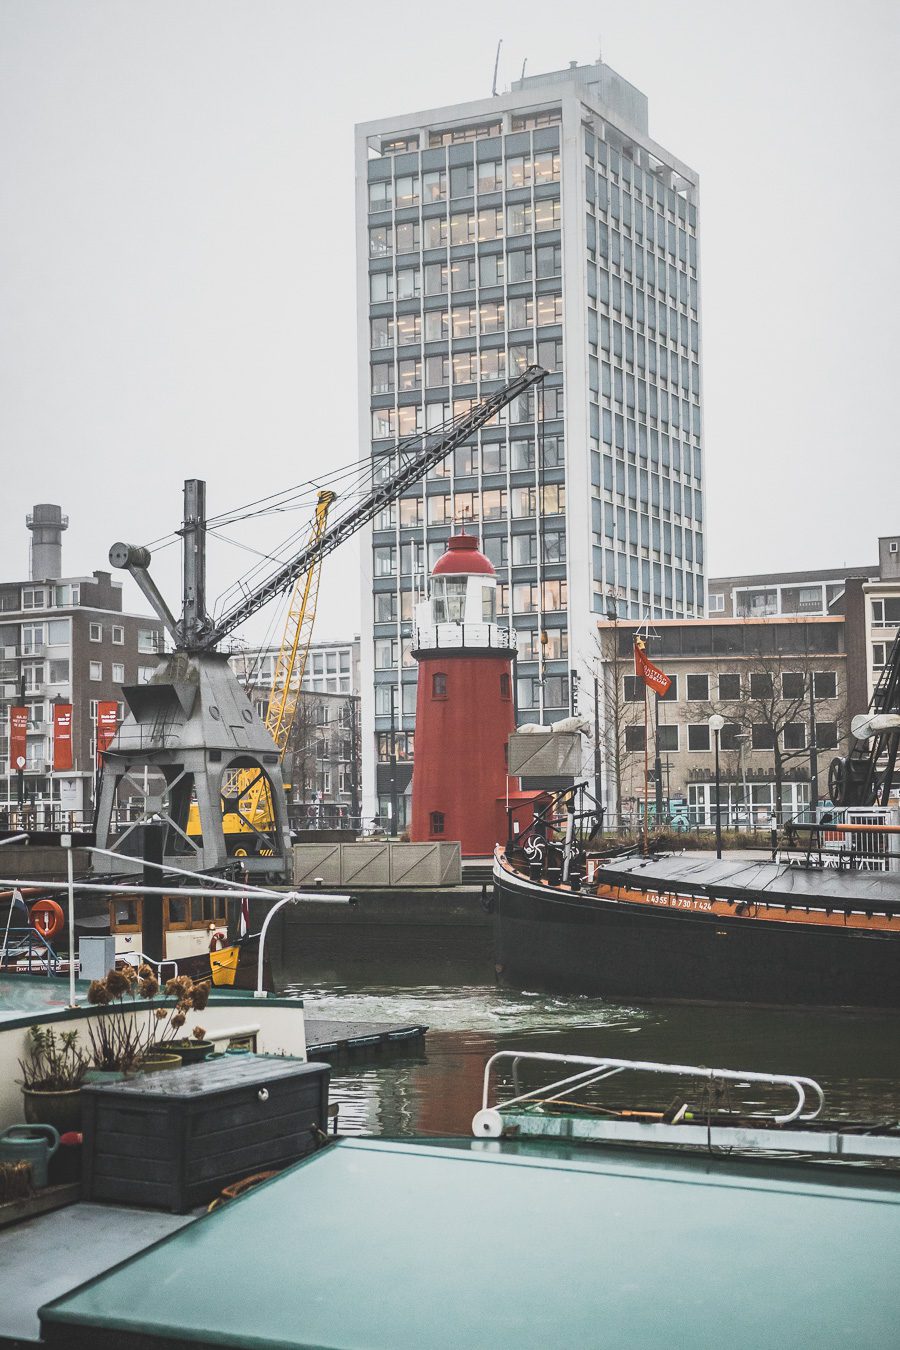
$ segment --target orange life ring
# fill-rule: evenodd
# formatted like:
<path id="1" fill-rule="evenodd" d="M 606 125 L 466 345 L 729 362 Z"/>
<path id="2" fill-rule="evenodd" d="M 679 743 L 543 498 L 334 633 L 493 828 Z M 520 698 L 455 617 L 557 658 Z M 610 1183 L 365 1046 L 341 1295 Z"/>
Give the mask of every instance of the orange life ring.
<path id="1" fill-rule="evenodd" d="M 215 929 L 210 927 L 209 952 L 214 953 L 224 949 L 227 942 L 227 935 L 222 929 Z"/>
<path id="2" fill-rule="evenodd" d="M 55 901 L 51 899 L 42 899 L 35 902 L 31 907 L 29 916 L 31 924 L 42 937 L 49 941 L 61 931 L 65 922 L 65 916 L 62 907 Z"/>

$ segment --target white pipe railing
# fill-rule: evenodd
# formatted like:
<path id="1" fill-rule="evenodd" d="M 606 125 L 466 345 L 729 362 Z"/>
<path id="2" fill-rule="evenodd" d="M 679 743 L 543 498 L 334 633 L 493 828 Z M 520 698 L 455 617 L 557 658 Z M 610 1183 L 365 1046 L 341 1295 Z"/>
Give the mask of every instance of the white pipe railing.
<path id="1" fill-rule="evenodd" d="M 259 943 L 257 977 L 257 987 L 254 993 L 254 998 L 267 998 L 267 993 L 264 988 L 264 964 L 265 942 L 269 926 L 274 915 L 286 905 L 304 902 L 311 903 L 353 903 L 352 897 L 344 895 L 327 895 L 291 892 L 272 907 L 266 916 L 260 934 Z"/>
<path id="2" fill-rule="evenodd" d="M 819 1084 L 810 1078 L 794 1075 L 785 1075 L 613 1058 L 555 1054 L 547 1052 L 499 1051 L 487 1061 L 484 1074 L 482 1109 L 473 1120 L 473 1133 L 480 1135 L 492 1132 L 498 1112 L 528 1101 L 551 1100 L 563 1090 L 579 1090 L 603 1079 L 628 1070 L 653 1074 L 700 1078 L 712 1082 L 755 1083 L 791 1088 L 797 1095 L 797 1102 L 790 1112 L 770 1116 L 774 1123 L 781 1125 L 797 1120 L 812 1120 L 818 1115 L 824 1104 L 824 1094 Z M 575 1073 L 525 1093 L 518 1093 L 518 1067 L 521 1062 L 587 1066 Z M 489 1109 L 490 1082 L 492 1069 L 501 1060 L 512 1060 L 516 1095 Z M 818 1102 L 811 1110 L 805 1111 L 807 1089 L 816 1095 Z"/>
<path id="3" fill-rule="evenodd" d="M 199 877 L 225 887 L 229 887 L 243 893 L 271 894 L 266 888 L 251 885 L 245 882 L 239 882 L 224 878 L 209 877 L 206 873 L 183 869 L 168 863 L 162 863 L 141 859 L 135 859 L 112 850 L 100 848 L 95 846 L 88 846 L 86 851 L 115 859 L 119 861 L 139 861 L 142 867 L 147 866 L 167 873 L 171 873 L 190 878 Z"/>

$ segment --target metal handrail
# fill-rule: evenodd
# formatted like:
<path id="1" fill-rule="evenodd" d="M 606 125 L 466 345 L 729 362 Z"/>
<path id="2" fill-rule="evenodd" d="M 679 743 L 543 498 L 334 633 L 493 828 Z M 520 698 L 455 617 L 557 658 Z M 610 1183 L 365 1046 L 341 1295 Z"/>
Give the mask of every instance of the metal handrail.
<path id="1" fill-rule="evenodd" d="M 35 947 L 37 947 L 38 959 L 47 964 L 48 973 L 58 970 L 62 960 L 43 935 L 36 929 L 28 924 L 24 926 L 7 926 L 3 946 L 0 950 L 0 970 L 9 968 L 14 953 L 10 945 L 10 937 L 14 940 L 18 960 L 20 955 L 27 954 L 28 968 L 30 973 L 33 964 Z"/>
<path id="2" fill-rule="evenodd" d="M 770 1115 L 774 1124 L 781 1125 L 797 1120 L 813 1120 L 824 1106 L 824 1094 L 819 1084 L 813 1079 L 797 1075 L 786 1075 L 614 1058 L 504 1050 L 492 1055 L 485 1066 L 481 1109 L 473 1119 L 473 1135 L 495 1137 L 502 1131 L 501 1111 L 523 1102 L 538 1100 L 551 1101 L 563 1091 L 575 1091 L 627 1070 L 654 1074 L 701 1078 L 711 1081 L 752 1082 L 790 1088 L 797 1094 L 797 1102 L 790 1112 Z M 577 1072 L 525 1093 L 519 1092 L 518 1067 L 523 1062 L 586 1066 Z M 488 1106 L 492 1068 L 501 1060 L 512 1060 L 515 1095 L 492 1108 Z M 807 1090 L 815 1094 L 818 1103 L 811 1109 L 805 1110 Z"/>

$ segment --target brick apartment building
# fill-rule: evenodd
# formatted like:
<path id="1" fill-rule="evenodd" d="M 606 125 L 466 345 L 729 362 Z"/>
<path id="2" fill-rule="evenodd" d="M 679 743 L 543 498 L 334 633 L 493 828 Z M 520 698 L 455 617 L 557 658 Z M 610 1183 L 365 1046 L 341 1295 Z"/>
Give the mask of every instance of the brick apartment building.
<path id="1" fill-rule="evenodd" d="M 96 764 L 96 728 L 99 703 L 116 702 L 119 721 L 124 713 L 122 687 L 148 681 L 154 672 L 162 645 L 162 624 L 155 618 L 124 612 L 122 586 L 105 570 L 77 576 L 62 575 L 61 537 L 69 522 L 57 505 L 41 504 L 26 518 L 32 537 L 30 574 L 27 580 L 0 582 L 0 823 L 9 827 L 18 820 L 20 803 L 25 805 L 28 825 L 49 826 L 72 814 L 81 821 L 93 810 Z M 56 772 L 53 768 L 53 703 L 72 704 L 72 769 Z M 25 705 L 28 715 L 25 766 L 20 774 L 10 762 L 10 708 Z"/>

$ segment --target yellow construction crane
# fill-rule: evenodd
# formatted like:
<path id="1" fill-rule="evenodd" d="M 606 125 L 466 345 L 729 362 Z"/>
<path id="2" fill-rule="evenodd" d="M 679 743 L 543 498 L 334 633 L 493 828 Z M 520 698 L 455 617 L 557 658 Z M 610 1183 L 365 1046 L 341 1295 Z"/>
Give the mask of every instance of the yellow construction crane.
<path id="1" fill-rule="evenodd" d="M 301 687 L 315 624 L 322 560 L 321 552 L 315 552 L 307 570 L 299 576 L 292 590 L 282 639 L 275 665 L 264 720 L 283 762 L 301 693 Z M 239 769 L 226 776 L 222 791 L 223 831 L 235 856 L 244 856 L 251 851 L 247 835 L 263 835 L 272 828 L 272 806 L 266 778 L 261 769 Z M 324 489 L 319 495 L 307 545 L 307 550 L 314 550 L 321 541 L 327 526 L 328 514 L 336 494 Z M 188 834 L 199 834 L 199 813 L 195 804 L 191 809 Z"/>

